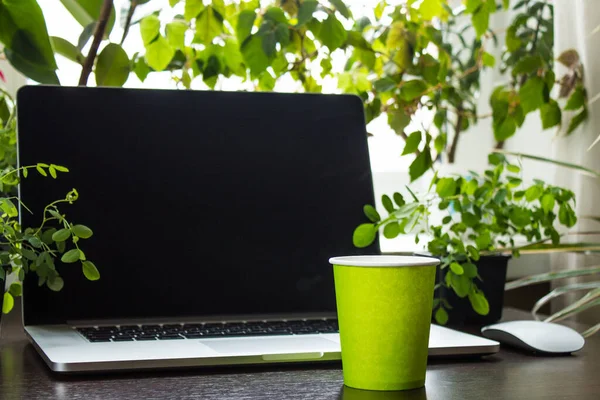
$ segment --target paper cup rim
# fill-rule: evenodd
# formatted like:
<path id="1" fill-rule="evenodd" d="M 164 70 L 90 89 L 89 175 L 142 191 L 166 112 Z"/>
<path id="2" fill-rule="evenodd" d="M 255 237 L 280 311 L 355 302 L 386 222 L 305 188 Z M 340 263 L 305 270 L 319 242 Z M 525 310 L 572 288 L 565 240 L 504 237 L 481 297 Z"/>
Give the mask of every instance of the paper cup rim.
<path id="1" fill-rule="evenodd" d="M 360 256 L 347 256 L 333 257 L 329 259 L 329 263 L 333 265 L 345 266 L 368 267 L 417 267 L 436 266 L 440 264 L 440 259 L 430 257 L 410 256 L 382 255 L 362 255 Z"/>

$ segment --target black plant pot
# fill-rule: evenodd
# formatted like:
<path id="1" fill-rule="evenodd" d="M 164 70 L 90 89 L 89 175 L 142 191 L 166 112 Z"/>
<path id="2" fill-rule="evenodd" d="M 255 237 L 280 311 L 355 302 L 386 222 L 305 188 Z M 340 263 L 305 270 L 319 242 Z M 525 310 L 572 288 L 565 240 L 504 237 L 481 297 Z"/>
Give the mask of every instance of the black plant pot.
<path id="1" fill-rule="evenodd" d="M 448 310 L 449 318 L 448 324 L 457 326 L 466 325 L 485 325 L 497 322 L 502 318 L 502 314 L 504 298 L 504 289 L 506 278 L 508 261 L 512 257 L 508 255 L 490 255 L 483 256 L 476 263 L 481 280 L 476 278 L 475 281 L 479 289 L 483 291 L 489 303 L 490 309 L 488 315 L 479 315 L 473 309 L 468 298 L 459 298 L 454 291 L 443 286 L 438 290 L 442 291 L 442 296 L 445 297 L 453 308 Z M 436 273 L 436 282 L 444 282 L 447 269 L 442 271 L 439 267 Z"/>

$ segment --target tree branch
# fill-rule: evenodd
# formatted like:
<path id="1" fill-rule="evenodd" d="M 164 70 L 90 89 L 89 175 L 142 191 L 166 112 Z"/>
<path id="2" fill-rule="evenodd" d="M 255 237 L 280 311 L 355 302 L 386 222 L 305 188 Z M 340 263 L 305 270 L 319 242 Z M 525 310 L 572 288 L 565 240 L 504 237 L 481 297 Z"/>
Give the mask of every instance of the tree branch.
<path id="1" fill-rule="evenodd" d="M 455 126 L 454 125 L 455 130 L 455 134 L 448 153 L 448 160 L 450 164 L 454 163 L 459 139 L 461 133 L 463 120 L 463 115 L 462 110 L 459 106 L 457 109 L 457 120 Z"/>
<path id="2" fill-rule="evenodd" d="M 96 58 L 99 46 L 103 38 L 113 5 L 113 0 L 104 0 L 96 26 L 94 33 L 93 41 L 90 49 L 84 63 L 79 81 L 79 86 L 87 86 L 88 79 L 93 67 L 94 62 Z"/>

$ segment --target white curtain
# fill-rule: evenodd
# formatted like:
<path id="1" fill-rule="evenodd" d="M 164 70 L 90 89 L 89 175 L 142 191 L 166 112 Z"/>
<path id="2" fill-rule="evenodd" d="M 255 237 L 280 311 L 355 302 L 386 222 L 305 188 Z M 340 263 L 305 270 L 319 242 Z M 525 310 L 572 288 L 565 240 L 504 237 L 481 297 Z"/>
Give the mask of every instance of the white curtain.
<path id="1" fill-rule="evenodd" d="M 594 33 L 600 25 L 600 0 L 554 0 L 555 10 L 555 54 L 557 58 L 564 50 L 573 49 L 578 50 L 584 69 L 584 76 L 588 97 L 592 98 L 600 93 L 600 51 L 599 53 L 600 32 Z M 589 105 L 589 119 L 568 137 L 554 139 L 553 148 L 553 158 L 584 165 L 600 172 L 600 144 L 588 151 L 590 145 L 600 133 L 600 100 Z M 600 215 L 600 180 L 557 167 L 555 184 L 571 188 L 575 192 L 577 200 L 577 216 Z M 600 265 L 600 255 L 559 254 L 552 257 L 551 264 L 552 270 L 572 269 L 595 265 Z M 575 317 L 579 321 L 596 324 L 600 319 L 600 308 L 596 307 Z M 600 230 L 600 223 L 580 218 L 575 230 L 579 232 Z M 553 301 L 552 312 L 556 311 L 580 297 L 583 293 L 575 293 Z M 575 236 L 568 240 L 600 242 L 600 236 Z M 561 286 L 567 283 L 574 283 L 585 279 L 574 279 L 554 283 L 555 286 Z M 557 65 L 556 70 L 558 78 L 566 72 L 562 65 Z M 572 115 L 563 115 L 563 124 L 568 123 Z"/>

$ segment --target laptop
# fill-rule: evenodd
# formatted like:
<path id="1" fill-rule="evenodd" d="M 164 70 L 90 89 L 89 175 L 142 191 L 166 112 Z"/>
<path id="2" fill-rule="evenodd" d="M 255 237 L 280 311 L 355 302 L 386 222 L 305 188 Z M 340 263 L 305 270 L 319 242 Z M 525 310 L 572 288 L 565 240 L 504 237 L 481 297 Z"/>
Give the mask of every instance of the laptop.
<path id="1" fill-rule="evenodd" d="M 41 223 L 43 207 L 76 187 L 80 199 L 59 207 L 72 223 L 88 225 L 95 234 L 79 243 L 87 258 L 95 263 L 102 277 L 96 281 L 85 280 L 80 264 L 55 264 L 64 280 L 64 288 L 58 293 L 30 278 L 24 284 L 23 311 L 25 333 L 52 371 L 73 372 L 226 365 L 329 361 L 341 359 L 332 271 L 328 258 L 341 255 L 379 254 L 378 244 L 359 250 L 352 245 L 352 230 L 363 221 L 362 206 L 374 202 L 373 190 L 362 102 L 356 96 L 337 95 L 183 91 L 37 86 L 22 88 L 18 94 L 18 158 L 22 167 L 40 162 L 64 165 L 71 171 L 46 179 L 33 171 L 19 186 L 21 199 L 34 214 L 20 210 L 24 227 Z M 431 330 L 430 356 L 496 353 L 499 343 L 434 325 Z"/>

